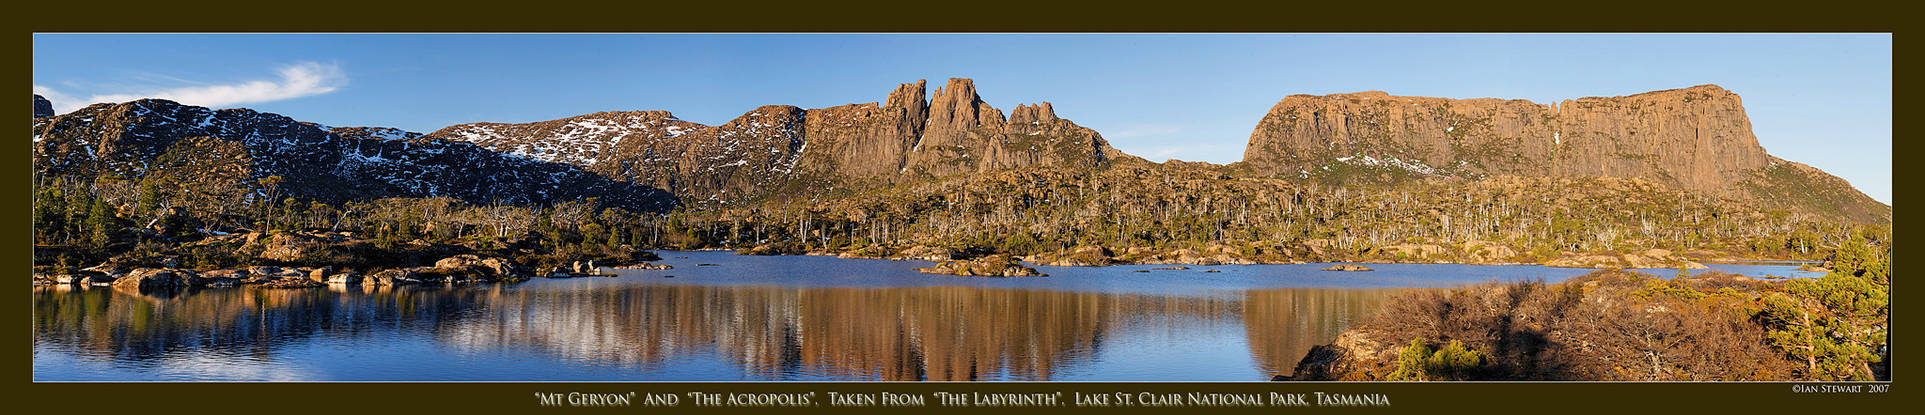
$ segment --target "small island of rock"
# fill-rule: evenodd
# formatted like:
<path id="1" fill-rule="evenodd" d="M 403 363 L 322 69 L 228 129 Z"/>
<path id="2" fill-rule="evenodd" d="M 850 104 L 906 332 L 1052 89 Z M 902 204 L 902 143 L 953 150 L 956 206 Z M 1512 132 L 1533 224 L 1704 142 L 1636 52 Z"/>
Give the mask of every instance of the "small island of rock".
<path id="1" fill-rule="evenodd" d="M 992 255 L 970 260 L 954 260 L 941 262 L 934 266 L 923 268 L 917 268 L 918 272 L 933 274 L 943 274 L 965 276 L 1005 277 L 1038 276 L 1047 276 L 1032 268 L 1020 264 L 1007 255 Z"/>

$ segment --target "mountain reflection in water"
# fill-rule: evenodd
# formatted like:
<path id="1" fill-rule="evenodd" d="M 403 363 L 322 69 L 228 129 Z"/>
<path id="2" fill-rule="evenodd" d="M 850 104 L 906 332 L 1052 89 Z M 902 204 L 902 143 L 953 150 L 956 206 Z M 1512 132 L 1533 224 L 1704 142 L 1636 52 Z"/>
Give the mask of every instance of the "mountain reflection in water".
<path id="1" fill-rule="evenodd" d="M 355 287 L 301 290 L 230 288 L 144 293 L 132 290 L 44 288 L 34 290 L 35 379 L 76 380 L 102 376 L 124 380 L 473 380 L 480 376 L 508 376 L 507 380 L 1144 380 L 1195 379 L 1260 380 L 1289 371 L 1311 346 L 1328 342 L 1398 290 L 1281 288 L 1187 296 L 947 286 L 875 287 L 791 287 L 763 285 L 591 284 L 556 283 L 461 287 Z"/>

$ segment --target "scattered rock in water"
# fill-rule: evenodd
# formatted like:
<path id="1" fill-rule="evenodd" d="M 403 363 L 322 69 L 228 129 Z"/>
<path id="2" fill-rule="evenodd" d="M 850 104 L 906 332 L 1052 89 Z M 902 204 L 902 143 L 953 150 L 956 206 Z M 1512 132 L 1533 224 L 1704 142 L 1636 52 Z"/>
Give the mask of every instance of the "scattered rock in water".
<path id="1" fill-rule="evenodd" d="M 334 268 L 325 266 L 313 269 L 308 273 L 308 279 L 318 282 L 327 282 L 329 276 L 332 272 Z"/>
<path id="2" fill-rule="evenodd" d="M 677 276 L 673 275 L 664 275 L 664 278 L 674 278 Z"/>
<path id="3" fill-rule="evenodd" d="M 616 269 L 628 269 L 651 270 L 662 270 L 673 269 L 672 265 L 664 264 L 659 264 L 645 262 L 617 267 L 613 267 Z"/>
<path id="4" fill-rule="evenodd" d="M 1032 268 L 1023 266 L 1007 255 L 993 255 L 970 260 L 959 260 L 945 261 L 930 267 L 916 269 L 920 272 L 932 274 L 941 274 L 965 276 L 1002 277 L 1047 276 Z"/>
<path id="5" fill-rule="evenodd" d="M 428 268 L 400 268 L 396 269 L 390 269 L 375 273 L 366 278 L 364 282 L 371 285 L 384 286 L 410 285 L 421 283 L 423 279 L 422 274 Z"/>
<path id="6" fill-rule="evenodd" d="M 1372 269 L 1358 264 L 1339 264 L 1324 268 L 1323 271 L 1373 271 Z"/>
<path id="7" fill-rule="evenodd" d="M 697 266 L 720 266 L 720 264 L 706 263 L 699 263 L 701 264 L 697 264 Z"/>
<path id="8" fill-rule="evenodd" d="M 504 279 L 517 279 L 527 276 L 527 272 L 514 262 L 506 259 L 490 257 L 486 258 L 471 254 L 462 254 L 441 259 L 435 263 L 434 270 L 448 275 L 470 277 L 460 279 L 481 279 L 485 280 Z"/>
<path id="9" fill-rule="evenodd" d="M 323 287 L 328 284 L 307 279 L 283 278 L 256 285 L 265 288 L 306 288 Z"/>
<path id="10" fill-rule="evenodd" d="M 1134 270 L 1131 272 L 1147 273 L 1151 271 L 1149 270 L 1144 270 L 1138 269 L 1140 270 Z"/>
<path id="11" fill-rule="evenodd" d="M 1207 269 L 1209 270 L 1205 270 L 1202 272 L 1209 273 L 1218 273 L 1222 272 L 1220 270 L 1212 269 Z"/>
<path id="12" fill-rule="evenodd" d="M 1158 270 L 1187 270 L 1191 268 L 1184 266 L 1172 266 L 1170 267 L 1164 267 L 1152 268 Z"/>
<path id="13" fill-rule="evenodd" d="M 128 272 L 125 276 L 112 280 L 111 284 L 116 287 L 129 287 L 142 289 L 157 288 L 185 287 L 198 285 L 199 281 L 194 271 L 166 268 L 138 268 Z"/>

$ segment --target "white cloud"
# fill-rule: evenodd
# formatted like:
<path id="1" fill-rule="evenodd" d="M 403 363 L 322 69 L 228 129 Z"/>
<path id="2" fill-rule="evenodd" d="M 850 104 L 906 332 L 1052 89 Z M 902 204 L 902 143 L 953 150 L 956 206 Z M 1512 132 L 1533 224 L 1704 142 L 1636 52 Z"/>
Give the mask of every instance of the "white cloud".
<path id="1" fill-rule="evenodd" d="M 33 94 L 42 96 L 49 101 L 57 113 L 63 114 L 85 106 L 79 103 L 80 99 L 65 94 L 47 87 L 39 85 L 32 85 Z"/>
<path id="2" fill-rule="evenodd" d="M 245 104 L 277 101 L 329 93 L 347 84 L 348 79 L 337 65 L 304 62 L 277 69 L 278 80 L 258 80 L 226 85 L 201 85 L 161 89 L 134 93 L 97 94 L 83 100 L 40 85 L 33 85 L 34 92 L 52 101 L 58 113 L 67 113 L 94 103 L 115 103 L 147 98 L 161 98 L 196 106 L 221 107 Z"/>

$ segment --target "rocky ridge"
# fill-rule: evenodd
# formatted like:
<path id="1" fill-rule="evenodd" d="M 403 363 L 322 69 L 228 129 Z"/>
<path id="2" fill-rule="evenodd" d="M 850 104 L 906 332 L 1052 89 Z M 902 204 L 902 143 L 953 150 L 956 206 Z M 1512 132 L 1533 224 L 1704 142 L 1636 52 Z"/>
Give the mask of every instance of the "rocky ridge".
<path id="1" fill-rule="evenodd" d="M 397 129 L 364 127 L 331 128 L 274 114 L 244 109 L 213 110 L 154 98 L 118 104 L 97 104 L 68 114 L 34 119 L 34 163 L 36 177 L 112 175 L 130 179 L 155 178 L 197 187 L 181 191 L 220 192 L 222 198 L 297 197 L 330 202 L 391 197 L 450 197 L 477 204 L 545 204 L 596 197 L 611 205 L 638 211 L 662 211 L 674 207 L 674 199 L 665 192 L 642 185 L 607 179 L 573 166 L 494 152 L 471 144 L 429 139 Z"/>
<path id="2" fill-rule="evenodd" d="M 853 181 L 889 181 L 1039 165 L 1097 167 L 1110 160 L 1128 156 L 1110 147 L 1100 134 L 1057 116 L 1049 103 L 1017 106 L 1009 117 L 982 100 L 970 79 L 951 79 L 932 96 L 926 96 L 926 81 L 900 85 L 881 102 L 812 109 L 778 105 L 760 107 L 723 125 L 709 126 L 680 120 L 664 111 L 604 112 L 550 121 L 520 124 L 479 123 L 456 125 L 425 135 L 429 138 L 472 143 L 489 149 L 541 160 L 572 164 L 611 179 L 639 183 L 668 190 L 692 203 L 727 202 L 753 198 L 797 187 Z"/>

